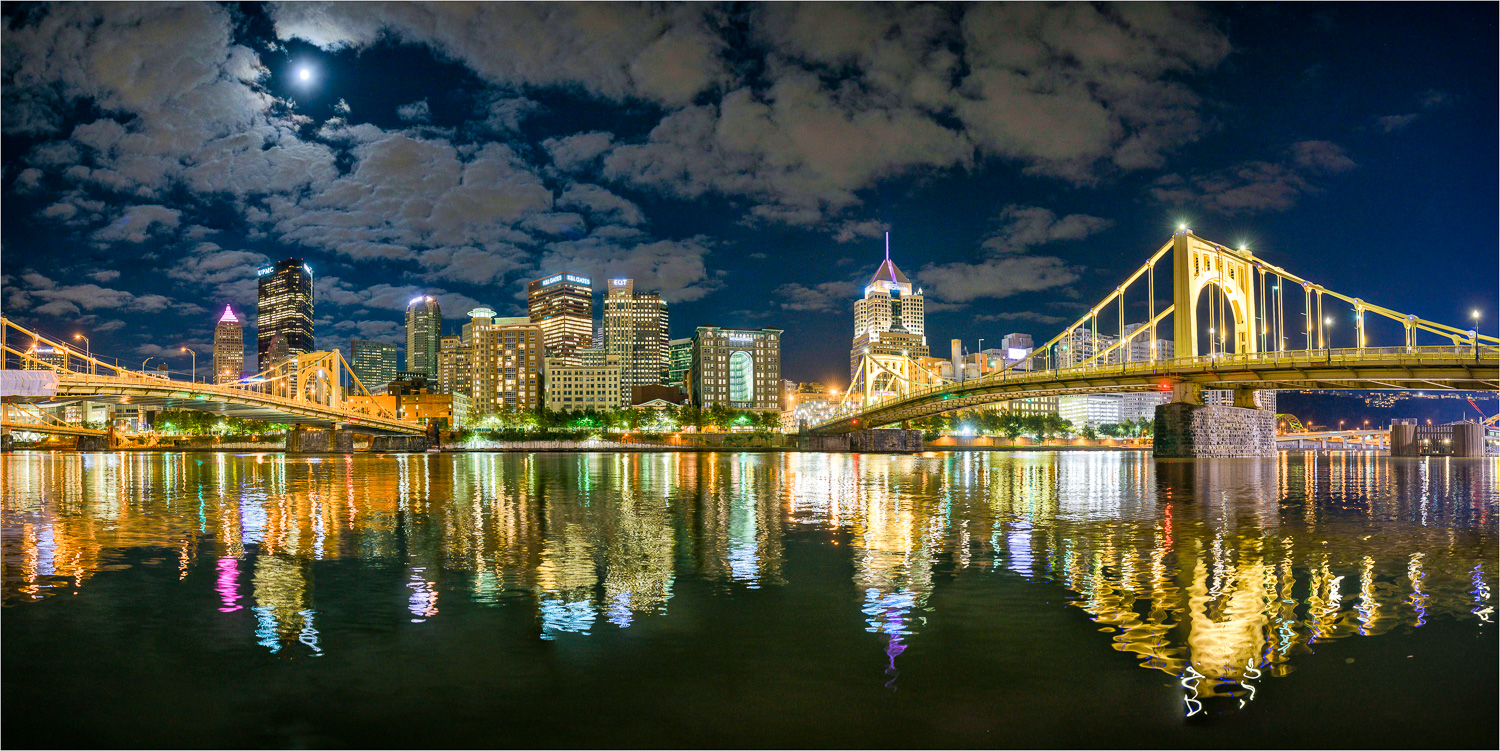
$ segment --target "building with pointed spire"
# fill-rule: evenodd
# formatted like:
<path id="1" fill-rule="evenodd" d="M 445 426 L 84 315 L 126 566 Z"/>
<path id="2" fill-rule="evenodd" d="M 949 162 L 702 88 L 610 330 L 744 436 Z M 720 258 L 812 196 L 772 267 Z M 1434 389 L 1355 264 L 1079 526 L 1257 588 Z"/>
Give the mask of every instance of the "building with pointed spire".
<path id="1" fill-rule="evenodd" d="M 889 232 L 886 232 L 886 257 L 864 289 L 864 297 L 855 302 L 855 328 L 850 360 L 851 379 L 858 369 L 860 358 L 866 354 L 902 355 L 908 357 L 927 357 L 929 353 L 925 337 L 924 297 L 920 288 L 914 288 L 911 282 L 895 265 L 889 255 Z"/>
<path id="2" fill-rule="evenodd" d="M 243 323 L 233 312 L 228 304 L 215 327 L 213 353 L 213 383 L 235 383 L 243 377 L 244 354 Z"/>

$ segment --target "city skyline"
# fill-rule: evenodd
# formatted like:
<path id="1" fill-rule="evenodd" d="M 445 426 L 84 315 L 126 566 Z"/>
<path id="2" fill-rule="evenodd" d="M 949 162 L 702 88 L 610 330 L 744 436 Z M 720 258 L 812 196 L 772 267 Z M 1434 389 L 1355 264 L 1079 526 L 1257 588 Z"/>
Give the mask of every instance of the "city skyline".
<path id="1" fill-rule="evenodd" d="M 881 232 L 927 299 L 929 342 L 960 338 L 968 349 L 1016 331 L 1045 342 L 1183 221 L 1200 234 L 1239 244 L 1334 288 L 1359 289 L 1367 300 L 1450 321 L 1482 309 L 1481 331 L 1494 331 L 1495 73 L 1463 62 L 1494 57 L 1493 9 L 1446 7 L 1409 19 L 1393 8 L 1047 8 L 1027 18 L 1004 6 L 884 8 L 844 25 L 829 6 L 572 9 L 556 18 L 557 27 L 581 27 L 597 13 L 638 14 L 645 35 L 564 67 L 513 37 L 491 49 L 467 49 L 393 10 L 349 5 L 316 19 L 294 6 L 199 6 L 175 16 L 147 7 L 7 8 L 4 272 L 6 314 L 64 337 L 84 331 L 98 353 L 151 355 L 186 370 L 188 349 L 211 352 L 216 309 L 252 310 L 255 269 L 295 256 L 315 271 L 318 350 L 344 348 L 351 339 L 400 341 L 403 306 L 417 293 L 436 297 L 452 327 L 481 302 L 506 315 L 525 315 L 525 282 L 563 268 L 603 282 L 627 277 L 664 297 L 678 339 L 704 324 L 787 330 L 784 373 L 796 380 L 842 383 L 858 287 L 881 261 Z M 78 79 L 51 60 L 99 61 L 100 47 L 46 34 L 97 22 L 115 31 L 122 53 L 153 60 L 131 79 Z M 1036 91 L 1004 89 L 1005 76 L 1027 68 L 1062 80 L 1054 112 Z M 375 196 L 402 189 L 433 209 L 417 220 L 379 214 Z M 1023 64 L 986 56 L 982 42 L 1037 43 L 1050 52 Z M 169 32 L 194 43 L 176 51 L 207 77 L 185 75 L 151 40 Z M 1045 144 L 986 117 L 1004 100 L 1017 124 L 1054 128 Z M 1070 45 L 1120 41 L 1114 60 L 1068 59 Z M 668 53 L 705 55 L 701 74 L 646 65 Z M 705 18 L 750 29 L 748 46 L 732 49 Z M 1047 36 L 1051 16 L 1089 30 L 1074 41 Z M 663 50 L 654 40 L 667 30 L 705 44 L 688 50 Z M 964 77 L 929 53 L 947 44 L 971 70 Z M 846 37 L 817 44 L 809 29 L 846 28 Z M 494 14 L 519 27 L 531 11 L 520 5 Z M 788 134 L 811 126 L 825 141 L 803 145 Z M 925 100 L 916 82 L 947 74 Z M 774 71 L 749 72 L 746 60 L 777 61 Z M 1435 32 L 1451 42 L 1438 50 L 1420 40 Z M 761 140 L 725 140 L 732 126 Z M 1107 79 L 1120 90 L 1089 94 Z M 503 48 L 519 62 L 496 65 Z"/>

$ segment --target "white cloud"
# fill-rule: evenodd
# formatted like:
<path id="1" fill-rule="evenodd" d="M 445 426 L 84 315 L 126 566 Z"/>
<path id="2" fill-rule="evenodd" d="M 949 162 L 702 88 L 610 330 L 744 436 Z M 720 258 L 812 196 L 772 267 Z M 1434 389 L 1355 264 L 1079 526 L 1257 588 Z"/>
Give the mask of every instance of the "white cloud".
<path id="1" fill-rule="evenodd" d="M 1286 210 L 1304 196 L 1322 191 L 1316 181 L 1354 169 L 1357 165 L 1339 146 L 1327 141 L 1306 141 L 1293 144 L 1284 159 L 1277 162 L 1255 161 L 1243 162 L 1228 169 L 1186 177 L 1176 174 L 1165 175 L 1152 183 L 1150 194 L 1158 202 L 1179 206 L 1190 206 L 1227 215 Z"/>
<path id="2" fill-rule="evenodd" d="M 1108 228 L 1113 223 L 1106 219 L 1082 214 L 1074 214 L 1061 217 L 1043 207 L 1011 205 L 1002 209 L 997 216 L 1002 225 L 982 242 L 980 261 L 926 265 L 917 273 L 926 294 L 943 303 L 967 303 L 980 298 L 1004 298 L 1015 294 L 1062 287 L 1079 280 L 1079 271 L 1058 257 L 1025 255 L 1030 248 L 1055 242 L 1079 240 Z"/>
<path id="3" fill-rule="evenodd" d="M 396 111 L 398 116 L 401 120 L 411 122 L 429 122 L 431 114 L 430 109 L 426 99 L 399 106 Z"/>

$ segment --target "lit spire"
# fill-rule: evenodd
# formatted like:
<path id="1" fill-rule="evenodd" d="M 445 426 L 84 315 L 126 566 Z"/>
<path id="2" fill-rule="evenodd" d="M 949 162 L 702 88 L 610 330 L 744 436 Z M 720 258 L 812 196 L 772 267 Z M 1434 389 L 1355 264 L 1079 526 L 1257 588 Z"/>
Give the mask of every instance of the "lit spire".
<path id="1" fill-rule="evenodd" d="M 230 305 L 226 305 L 225 311 L 219 320 L 220 323 L 239 323 L 239 319 L 232 312 Z"/>

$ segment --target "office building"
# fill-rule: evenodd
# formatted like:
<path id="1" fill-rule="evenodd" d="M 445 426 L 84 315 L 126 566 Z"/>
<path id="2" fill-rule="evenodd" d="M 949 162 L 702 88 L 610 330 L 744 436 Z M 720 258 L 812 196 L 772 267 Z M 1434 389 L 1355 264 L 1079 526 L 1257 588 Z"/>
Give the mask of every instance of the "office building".
<path id="1" fill-rule="evenodd" d="M 528 305 L 529 321 L 541 325 L 547 358 L 560 358 L 569 365 L 581 364 L 577 351 L 593 346 L 593 294 L 591 278 L 571 273 L 557 273 L 530 282 L 528 286 Z"/>
<path id="2" fill-rule="evenodd" d="M 545 357 L 544 377 L 546 392 L 545 407 L 551 411 L 593 409 L 615 409 L 625 405 L 626 398 L 622 396 L 621 381 L 621 368 L 618 356 L 606 355 L 603 362 L 591 364 L 570 364 L 565 357 Z"/>
<path id="3" fill-rule="evenodd" d="M 1137 336 L 1121 347 L 1125 352 L 1125 362 L 1146 362 L 1152 359 L 1153 344 L 1150 332 L 1146 332 Z M 1156 338 L 1154 347 L 1156 359 L 1173 359 L 1175 350 L 1175 343 L 1170 339 Z M 1127 336 L 1142 328 L 1147 326 L 1143 323 L 1133 323 L 1125 326 L 1125 332 Z M 1158 325 L 1156 334 L 1171 333 L 1169 329 Z"/>
<path id="4" fill-rule="evenodd" d="M 27 352 L 30 359 L 25 359 L 22 370 L 66 370 L 68 362 L 68 354 L 66 350 L 54 348 L 50 345 L 33 342 L 32 346 Z"/>
<path id="5" fill-rule="evenodd" d="M 701 408 L 721 406 L 737 409 L 780 410 L 780 338 L 783 330 L 770 328 L 754 329 L 724 329 L 716 327 L 698 327 L 693 340 L 691 368 L 693 404 Z"/>
<path id="6" fill-rule="evenodd" d="M 929 354 L 925 336 L 924 298 L 921 289 L 914 289 L 909 279 L 894 265 L 889 256 L 889 238 L 887 233 L 885 259 L 864 289 L 864 297 L 855 303 L 855 327 L 850 359 L 851 378 L 858 369 L 860 360 L 866 354 L 902 355 L 908 357 L 925 357 Z"/>
<path id="7" fill-rule="evenodd" d="M 1002 337 L 999 355 L 1002 360 L 1000 367 L 1016 370 L 1033 370 L 1034 361 L 1033 357 L 1034 345 L 1032 337 L 1025 333 L 1011 333 Z"/>
<path id="8" fill-rule="evenodd" d="M 1062 419 L 1071 422 L 1075 430 L 1081 431 L 1086 425 L 1097 428 L 1099 425 L 1119 423 L 1122 419 L 1122 397 L 1117 394 L 1087 394 L 1085 395 L 1070 395 L 1058 397 L 1057 412 Z"/>
<path id="9" fill-rule="evenodd" d="M 295 356 L 314 351 L 313 315 L 314 311 L 313 285 L 310 267 L 299 258 L 290 258 L 258 270 L 257 333 L 257 366 L 260 371 L 266 371 L 290 361 L 295 362 Z M 279 337 L 280 341 L 273 356 L 273 341 Z"/>
<path id="10" fill-rule="evenodd" d="M 668 340 L 668 364 L 665 385 L 685 388 L 687 375 L 691 367 L 693 338 Z"/>
<path id="11" fill-rule="evenodd" d="M 1039 416 L 1054 415 L 1059 413 L 1059 396 L 1042 396 L 1010 400 L 996 404 L 997 408 L 1002 411 L 1019 416 Z"/>
<path id="12" fill-rule="evenodd" d="M 464 346 L 461 336 L 445 336 L 440 338 L 435 391 L 442 394 L 461 394 L 473 397 L 474 367 L 473 347 Z M 466 323 L 465 328 L 470 328 Z"/>
<path id="13" fill-rule="evenodd" d="M 632 279 L 611 279 L 608 283 L 608 292 L 603 303 L 607 353 L 619 356 L 622 370 L 622 390 L 637 385 L 653 385 L 662 383 L 667 373 L 668 339 L 668 313 L 666 303 L 655 293 L 635 292 Z"/>
<path id="14" fill-rule="evenodd" d="M 1054 348 L 1054 367 L 1063 368 L 1088 363 L 1093 367 L 1120 363 L 1120 349 L 1113 350 L 1107 355 L 1089 363 L 1096 353 L 1104 352 L 1118 341 L 1118 337 L 1094 332 L 1090 329 L 1080 327 L 1058 341 Z"/>
<path id="15" fill-rule="evenodd" d="M 372 393 L 382 393 L 390 382 L 395 379 L 398 368 L 398 347 L 394 344 L 365 340 L 350 340 L 350 365 L 356 377 L 364 387 Z"/>
<path id="16" fill-rule="evenodd" d="M 1121 407 L 1120 422 L 1132 422 L 1143 418 L 1149 421 L 1154 419 L 1156 406 L 1170 402 L 1171 392 L 1155 391 L 1151 392 L 1134 392 L 1121 394 Z"/>
<path id="17" fill-rule="evenodd" d="M 231 306 L 227 305 L 215 328 L 213 352 L 213 383 L 236 383 L 243 377 L 244 355 L 243 324 L 233 312 Z"/>
<path id="18" fill-rule="evenodd" d="M 544 338 L 540 325 L 531 322 L 528 317 L 501 317 L 488 319 L 488 323 L 475 325 L 471 330 L 473 363 L 472 410 L 479 415 L 518 410 L 535 410 L 541 405 L 543 397 Z"/>
<path id="19" fill-rule="evenodd" d="M 405 313 L 406 337 L 406 372 L 423 373 L 435 379 L 437 373 L 437 359 L 440 343 L 442 318 L 439 304 L 430 296 L 424 295 L 411 299 Z"/>

